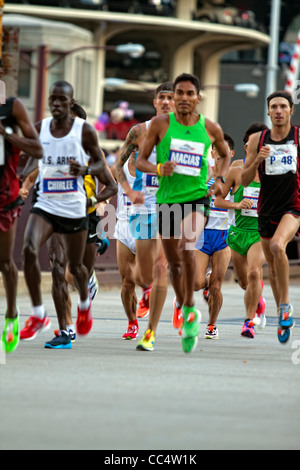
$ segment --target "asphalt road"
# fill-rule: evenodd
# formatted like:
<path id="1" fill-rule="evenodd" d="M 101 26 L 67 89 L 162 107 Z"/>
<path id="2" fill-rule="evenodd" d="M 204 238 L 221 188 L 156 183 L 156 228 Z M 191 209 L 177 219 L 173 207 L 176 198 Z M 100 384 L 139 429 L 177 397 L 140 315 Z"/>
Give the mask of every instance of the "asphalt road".
<path id="1" fill-rule="evenodd" d="M 204 340 L 207 308 L 200 293 L 196 293 L 197 304 L 202 312 L 202 325 L 197 350 L 188 356 L 182 352 L 180 338 L 171 323 L 173 291 L 170 286 L 153 353 L 136 351 L 136 342 L 121 340 L 127 324 L 120 298 L 120 290 L 116 288 L 100 291 L 93 304 L 94 325 L 91 333 L 85 338 L 78 338 L 71 350 L 50 350 L 44 348 L 44 343 L 53 337 L 52 330 L 58 326 L 51 296 L 45 293 L 44 299 L 52 324 L 51 331 L 41 333 L 34 341 L 21 343 L 14 353 L 1 358 L 0 371 L 0 449 L 57 450 L 101 450 L 109 455 L 109 451 L 126 451 L 129 455 L 135 451 L 166 450 L 179 451 L 189 450 L 300 449 L 300 285 L 291 286 L 291 299 L 294 305 L 296 324 L 290 342 L 283 346 L 278 341 L 276 311 L 270 288 L 267 284 L 264 293 L 267 303 L 267 327 L 257 331 L 254 341 L 240 336 L 244 316 L 243 293 L 238 285 L 230 282 L 223 286 L 224 302 L 218 323 L 220 336 L 218 341 Z M 22 326 L 30 313 L 29 296 L 21 295 L 18 300 Z M 146 318 L 140 321 L 141 335 L 146 327 Z M 2 307 L 0 318 L 0 329 L 3 330 L 4 318 Z M 73 304 L 76 305 L 77 294 L 72 293 Z"/>

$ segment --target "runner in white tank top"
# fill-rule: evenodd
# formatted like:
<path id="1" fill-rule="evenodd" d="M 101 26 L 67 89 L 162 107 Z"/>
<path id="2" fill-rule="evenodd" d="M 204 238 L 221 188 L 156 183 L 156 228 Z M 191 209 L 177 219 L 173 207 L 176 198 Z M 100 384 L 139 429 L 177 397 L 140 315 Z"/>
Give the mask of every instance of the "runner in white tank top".
<path id="1" fill-rule="evenodd" d="M 50 127 L 53 118 L 50 117 L 43 120 L 41 125 L 40 138 L 44 152 L 43 160 L 39 161 L 39 181 L 37 195 L 37 201 L 34 206 L 52 214 L 62 217 L 74 219 L 82 218 L 86 216 L 86 193 L 84 187 L 84 177 L 71 175 L 69 161 L 74 160 L 82 166 L 87 164 L 89 157 L 84 151 L 82 145 L 82 128 L 85 122 L 84 120 L 76 117 L 70 131 L 65 137 L 57 138 L 51 134 Z"/>
<path id="2" fill-rule="evenodd" d="M 25 233 L 23 249 L 24 273 L 32 304 L 32 314 L 19 334 L 22 340 L 32 340 L 40 330 L 49 329 L 50 321 L 46 314 L 42 299 L 40 280 L 40 269 L 38 257 L 41 246 L 48 240 L 53 233 L 60 233 L 63 239 L 68 267 L 75 280 L 79 295 L 77 321 L 76 325 L 78 334 L 87 335 L 92 327 L 91 303 L 88 293 L 88 281 L 89 273 L 83 262 L 83 258 L 86 246 L 88 222 L 87 213 L 87 199 L 83 184 L 83 177 L 87 174 L 96 175 L 105 188 L 97 197 L 96 204 L 116 193 L 117 187 L 113 178 L 105 162 L 103 153 L 99 147 L 97 134 L 92 126 L 80 119 L 71 117 L 71 107 L 74 102 L 72 85 L 64 81 L 58 81 L 51 86 L 48 102 L 52 118 L 46 119 L 36 125 L 43 148 L 44 157 L 43 162 L 40 166 L 40 177 L 36 201 L 29 217 Z M 45 347 L 50 348 L 69 349 L 71 345 L 71 340 L 67 331 L 66 322 L 66 311 L 61 311 L 58 319 L 61 335 L 46 343 Z M 86 153 L 90 156 L 89 167 L 86 166 L 87 160 Z"/>

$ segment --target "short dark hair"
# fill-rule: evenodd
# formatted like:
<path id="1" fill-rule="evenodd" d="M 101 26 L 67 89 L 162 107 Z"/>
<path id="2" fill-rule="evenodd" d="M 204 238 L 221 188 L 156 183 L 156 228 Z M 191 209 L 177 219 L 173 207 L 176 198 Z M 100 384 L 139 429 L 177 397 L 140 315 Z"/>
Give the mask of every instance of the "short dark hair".
<path id="1" fill-rule="evenodd" d="M 224 140 L 228 143 L 230 150 L 234 150 L 235 145 L 234 142 L 234 141 L 229 134 L 225 133 L 224 134 Z"/>
<path id="2" fill-rule="evenodd" d="M 174 82 L 174 91 L 176 86 L 176 85 L 181 82 L 191 82 L 195 87 L 198 95 L 200 92 L 200 82 L 197 76 L 191 74 L 185 73 L 183 73 L 176 77 L 176 78 Z"/>
<path id="3" fill-rule="evenodd" d="M 259 122 L 255 122 L 251 124 L 245 132 L 243 139 L 244 146 L 245 145 L 246 145 L 249 139 L 250 135 L 254 134 L 254 133 L 262 131 L 269 128 L 263 123 Z"/>
<path id="4" fill-rule="evenodd" d="M 154 94 L 155 98 L 162 92 L 165 91 L 169 92 L 173 92 L 174 90 L 173 83 L 171 82 L 167 82 L 163 83 L 157 87 Z"/>
<path id="5" fill-rule="evenodd" d="M 270 94 L 267 98 L 267 101 L 268 107 L 270 102 L 273 98 L 280 97 L 285 98 L 289 102 L 291 107 L 295 106 L 294 105 L 293 100 L 291 93 L 285 90 L 279 90 Z"/>
<path id="6" fill-rule="evenodd" d="M 62 80 L 60 80 L 55 82 L 50 86 L 49 90 L 50 90 L 54 87 L 59 88 L 69 88 L 70 95 L 73 99 L 74 91 L 73 87 L 69 82 Z"/>

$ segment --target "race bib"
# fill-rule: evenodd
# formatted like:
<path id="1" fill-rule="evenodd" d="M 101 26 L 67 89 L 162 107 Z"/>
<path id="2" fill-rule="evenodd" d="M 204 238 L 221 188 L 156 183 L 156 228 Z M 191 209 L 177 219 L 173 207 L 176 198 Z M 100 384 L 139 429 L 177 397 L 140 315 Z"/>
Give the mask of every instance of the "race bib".
<path id="1" fill-rule="evenodd" d="M 43 194 L 46 199 L 54 199 L 58 201 L 66 200 L 70 199 L 74 200 L 74 199 L 78 193 L 78 181 L 77 177 L 71 176 L 69 173 L 69 166 L 55 166 L 51 167 L 46 167 L 42 169 L 43 183 Z"/>
<path id="2" fill-rule="evenodd" d="M 171 141 L 169 160 L 178 163 L 174 170 L 174 173 L 196 177 L 200 175 L 201 168 L 203 156 L 205 145 L 202 143 L 186 141 L 172 138 Z"/>
<path id="3" fill-rule="evenodd" d="M 210 219 L 212 217 L 223 219 L 227 219 L 228 217 L 228 209 L 220 208 L 215 207 L 215 201 L 216 197 L 214 195 L 211 197 L 210 210 L 209 215 Z M 229 201 L 230 197 L 229 193 L 224 200 Z"/>
<path id="4" fill-rule="evenodd" d="M 146 174 L 146 193 L 149 194 L 156 194 L 157 191 L 159 186 L 158 185 L 158 179 L 156 174 Z"/>
<path id="5" fill-rule="evenodd" d="M 268 145 L 270 148 L 270 156 L 266 159 L 265 164 L 265 173 L 268 175 L 282 175 L 291 172 L 295 174 L 297 171 L 297 147 L 295 144 L 275 145 Z"/>
<path id="6" fill-rule="evenodd" d="M 124 210 L 128 217 L 130 215 L 131 201 L 129 197 L 124 193 L 123 194 L 123 200 Z"/>
<path id="7" fill-rule="evenodd" d="M 247 199 L 251 200 L 253 204 L 251 208 L 249 209 L 242 209 L 240 213 L 244 216 L 253 217 L 258 217 L 257 209 L 260 190 L 260 188 L 248 187 L 244 188 L 243 197 L 243 199 Z"/>

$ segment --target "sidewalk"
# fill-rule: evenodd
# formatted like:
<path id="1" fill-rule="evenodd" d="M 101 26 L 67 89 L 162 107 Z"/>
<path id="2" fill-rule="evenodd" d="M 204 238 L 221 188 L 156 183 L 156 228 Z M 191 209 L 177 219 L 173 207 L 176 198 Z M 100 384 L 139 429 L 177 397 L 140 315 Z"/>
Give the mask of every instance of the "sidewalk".
<path id="1" fill-rule="evenodd" d="M 51 295 L 44 292 L 44 301 L 52 322 L 51 332 L 43 333 L 31 342 L 22 342 L 14 353 L 6 358 L 6 365 L 0 365 L 1 418 L 0 423 L 0 449 L 52 449 L 141 450 L 290 449 L 300 449 L 300 373 L 300 292 L 298 284 L 291 287 L 291 295 L 297 324 L 290 342 L 283 347 L 277 340 L 277 322 L 274 303 L 269 285 L 265 286 L 264 295 L 267 302 L 267 328 L 262 331 L 258 330 L 254 340 L 242 338 L 240 332 L 244 317 L 243 293 L 237 284 L 228 281 L 223 287 L 224 302 L 219 321 L 220 340 L 216 341 L 204 340 L 207 308 L 200 293 L 196 293 L 196 301 L 203 315 L 198 346 L 194 353 L 186 355 L 182 352 L 180 337 L 171 324 L 173 291 L 170 287 L 159 327 L 154 352 L 135 351 L 136 342 L 121 340 L 127 324 L 120 297 L 120 288 L 101 289 L 93 304 L 94 325 L 87 338 L 78 338 L 70 351 L 56 351 L 44 349 L 44 343 L 52 337 L 57 324 Z M 22 326 L 31 311 L 28 295 L 20 294 L 18 298 Z M 148 324 L 145 319 L 140 321 L 141 335 Z M 75 312 L 77 293 L 71 293 Z M 2 331 L 5 316 L 1 310 L 0 325 Z"/>

